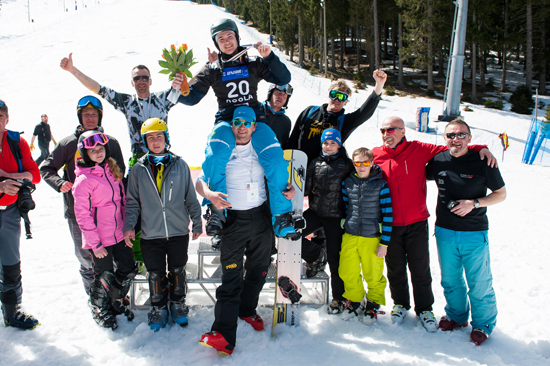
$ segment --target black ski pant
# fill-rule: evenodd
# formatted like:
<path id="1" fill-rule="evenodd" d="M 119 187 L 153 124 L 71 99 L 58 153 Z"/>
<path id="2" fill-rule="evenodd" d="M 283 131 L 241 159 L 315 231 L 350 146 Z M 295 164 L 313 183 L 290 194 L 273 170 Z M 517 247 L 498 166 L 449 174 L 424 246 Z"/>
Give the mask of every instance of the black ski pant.
<path id="1" fill-rule="evenodd" d="M 255 315 L 260 293 L 265 283 L 268 269 L 270 264 L 272 234 L 270 214 L 267 203 L 258 207 L 244 211 L 228 210 L 226 222 L 221 233 L 223 244 L 220 249 L 220 257 L 222 272 L 222 284 L 216 291 L 215 319 L 211 329 L 221 334 L 231 346 L 235 347 L 238 317 L 247 317 Z M 246 254 L 246 265 L 242 263 Z"/>
<path id="2" fill-rule="evenodd" d="M 39 140 L 38 144 L 41 154 L 35 162 L 36 162 L 37 166 L 41 166 L 40 165 L 44 160 L 46 160 L 49 155 L 49 142 L 40 142 Z"/>
<path id="3" fill-rule="evenodd" d="M 79 271 L 82 279 L 86 294 L 90 295 L 89 294 L 91 284 L 94 278 L 93 264 L 90 251 L 87 249 L 82 248 L 82 233 L 80 228 L 75 218 L 69 218 L 67 219 L 70 231 L 74 246 L 75 255 L 80 263 L 80 269 Z"/>
<path id="4" fill-rule="evenodd" d="M 434 300 L 431 284 L 432 280 L 430 269 L 429 250 L 429 241 L 428 224 L 427 219 L 423 221 L 404 226 L 393 226 L 392 231 L 391 239 L 389 243 L 386 257 L 387 273 L 391 295 L 395 304 L 403 305 L 407 310 L 411 308 L 407 271 L 407 265 L 408 265 L 411 277 L 415 307 L 414 309 L 417 315 L 424 311 L 431 311 Z"/>
<path id="5" fill-rule="evenodd" d="M 96 276 L 100 276 L 103 272 L 107 271 L 115 272 L 115 268 L 113 262 L 116 264 L 116 276 L 118 281 L 122 282 L 135 267 L 133 249 L 125 245 L 125 241 L 124 240 L 116 244 L 104 248 L 107 250 L 107 255 L 102 258 L 98 258 L 92 252 L 93 268 Z"/>
<path id="6" fill-rule="evenodd" d="M 344 300 L 343 296 L 344 290 L 344 284 L 339 275 L 338 269 L 339 267 L 342 238 L 344 231 L 340 226 L 341 218 L 321 218 L 315 211 L 309 209 L 304 212 L 304 217 L 306 221 L 306 227 L 302 232 L 302 258 L 308 263 L 312 263 L 318 259 L 321 249 L 320 245 L 312 241 L 304 238 L 317 230 L 324 228 L 326 239 L 327 260 L 329 265 L 331 276 L 331 282 L 332 298 L 338 300 Z"/>
<path id="7" fill-rule="evenodd" d="M 16 304 L 21 303 L 22 297 L 22 281 L 20 256 L 21 216 L 16 202 L 0 210 L 0 301 L 4 304 Z"/>
<path id="8" fill-rule="evenodd" d="M 157 274 L 161 278 L 161 282 L 165 287 L 159 290 L 164 294 L 159 302 L 152 303 L 152 305 L 161 307 L 167 304 L 168 298 L 168 288 L 170 288 L 170 298 L 180 300 L 181 296 L 177 296 L 174 292 L 175 286 L 169 286 L 166 274 L 167 265 L 170 272 L 178 268 L 185 267 L 188 260 L 189 235 L 157 239 L 147 239 L 141 238 L 141 253 L 143 257 L 143 261 L 148 272 Z M 150 295 L 153 296 L 152 289 L 150 289 Z"/>

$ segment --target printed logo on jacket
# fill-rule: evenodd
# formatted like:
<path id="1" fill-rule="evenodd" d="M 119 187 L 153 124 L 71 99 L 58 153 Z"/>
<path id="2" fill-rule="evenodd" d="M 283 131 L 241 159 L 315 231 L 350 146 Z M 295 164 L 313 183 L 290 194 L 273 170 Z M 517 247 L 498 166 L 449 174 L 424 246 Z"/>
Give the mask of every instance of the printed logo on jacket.
<path id="1" fill-rule="evenodd" d="M 232 67 L 224 68 L 223 72 L 222 73 L 222 81 L 226 81 L 244 78 L 248 78 L 249 76 L 248 66 L 239 66 L 237 67 Z"/>

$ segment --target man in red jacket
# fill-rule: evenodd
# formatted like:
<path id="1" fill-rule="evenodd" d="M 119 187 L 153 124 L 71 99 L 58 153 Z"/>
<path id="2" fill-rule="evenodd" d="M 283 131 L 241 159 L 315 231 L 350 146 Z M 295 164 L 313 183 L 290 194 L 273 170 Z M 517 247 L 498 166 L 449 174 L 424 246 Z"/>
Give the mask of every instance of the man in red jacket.
<path id="1" fill-rule="evenodd" d="M 30 149 L 26 141 L 21 138 L 19 144 L 22 156 L 20 161 L 22 168 L 20 172 L 18 160 L 14 155 L 10 147 L 9 139 L 16 140 L 9 136 L 6 127 L 9 121 L 8 108 L 5 102 L 0 100 L 0 218 L 0 296 L 4 325 L 28 329 L 32 329 L 40 324 L 33 316 L 23 313 L 21 309 L 22 290 L 20 252 L 21 218 L 17 202 L 18 194 L 22 184 L 16 180 L 26 179 L 34 183 L 40 182 L 40 176 L 38 168 L 31 155 Z"/>
<path id="2" fill-rule="evenodd" d="M 372 149 L 375 163 L 381 167 L 390 189 L 393 208 L 393 230 L 386 257 L 387 271 L 391 295 L 394 302 L 391 321 L 400 325 L 410 307 L 410 299 L 407 274 L 407 264 L 411 274 L 415 311 L 427 331 L 433 332 L 437 331 L 437 323 L 432 310 L 434 298 L 431 286 L 432 281 L 429 262 L 429 244 L 428 221 L 429 214 L 426 204 L 426 165 L 430 159 L 440 152 L 447 150 L 447 147 L 414 141 L 408 141 L 405 136 L 405 125 L 402 119 L 396 116 L 385 118 L 381 127 L 383 146 Z M 496 161 L 490 152 L 483 145 L 471 145 L 471 149 L 479 151 L 482 159 L 487 158 L 489 165 L 495 165 Z"/>

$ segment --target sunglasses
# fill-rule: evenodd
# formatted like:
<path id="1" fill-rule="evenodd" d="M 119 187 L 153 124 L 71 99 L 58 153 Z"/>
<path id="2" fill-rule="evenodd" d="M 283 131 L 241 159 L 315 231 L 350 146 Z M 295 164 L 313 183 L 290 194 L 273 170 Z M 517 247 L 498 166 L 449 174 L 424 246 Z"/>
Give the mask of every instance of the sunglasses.
<path id="1" fill-rule="evenodd" d="M 78 147 L 80 148 L 91 149 L 95 147 L 99 144 L 102 145 L 106 145 L 108 141 L 108 140 L 107 136 L 103 133 L 96 133 L 82 140 Z"/>
<path id="2" fill-rule="evenodd" d="M 456 136 L 459 139 L 464 139 L 470 135 L 469 133 L 461 132 L 459 133 L 446 133 L 446 137 L 449 139 L 453 140 Z"/>
<path id="3" fill-rule="evenodd" d="M 136 82 L 149 82 L 150 79 L 149 76 L 144 75 L 142 76 L 137 76 L 133 77 L 133 81 Z"/>
<path id="4" fill-rule="evenodd" d="M 354 166 L 357 167 L 363 166 L 368 167 L 371 165 L 371 162 L 367 161 L 359 162 L 361 161 L 353 161 Z"/>
<path id="5" fill-rule="evenodd" d="M 382 128 L 380 130 L 381 134 L 387 133 L 386 132 L 391 134 L 395 132 L 396 130 L 400 130 L 405 128 L 393 127 L 391 128 L 384 128 L 386 129 Z"/>
<path id="6" fill-rule="evenodd" d="M 243 119 L 237 118 L 232 121 L 232 125 L 235 127 L 239 127 L 242 125 L 244 125 L 244 127 L 249 128 L 253 125 L 252 124 L 256 123 L 255 121 L 249 122 L 251 121 L 246 121 Z"/>
<path id="7" fill-rule="evenodd" d="M 273 84 L 269 87 L 269 91 L 270 91 L 274 89 L 285 92 L 288 96 L 291 96 L 293 92 L 293 90 L 292 86 L 288 84 L 282 85 L 281 86 Z"/>
<path id="8" fill-rule="evenodd" d="M 95 108 L 102 110 L 102 106 L 100 101 L 95 97 L 91 96 L 87 96 L 80 99 L 77 106 L 77 109 L 82 109 L 87 107 L 87 106 L 91 105 Z"/>
<path id="9" fill-rule="evenodd" d="M 329 98 L 332 100 L 337 100 L 341 102 L 345 102 L 348 100 L 349 96 L 349 95 L 343 92 L 336 90 L 331 90 L 329 93 Z"/>

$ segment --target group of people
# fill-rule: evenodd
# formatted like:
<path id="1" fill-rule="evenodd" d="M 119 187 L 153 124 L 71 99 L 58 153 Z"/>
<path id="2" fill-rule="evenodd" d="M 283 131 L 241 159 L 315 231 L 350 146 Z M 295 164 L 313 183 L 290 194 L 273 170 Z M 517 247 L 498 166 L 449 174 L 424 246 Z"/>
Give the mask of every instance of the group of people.
<path id="1" fill-rule="evenodd" d="M 328 307 L 329 314 L 341 314 L 346 320 L 360 315 L 366 325 L 375 323 L 385 301 L 384 261 L 393 302 L 392 322 L 401 324 L 411 306 L 407 267 L 411 275 L 415 312 L 427 331 L 450 330 L 467 325 L 471 304 L 472 326 L 471 341 L 479 345 L 489 337 L 496 323 L 496 303 L 490 273 L 486 207 L 504 200 L 507 193 L 493 156 L 483 145 L 469 146 L 471 131 L 466 123 L 458 119 L 446 125 L 444 137 L 447 147 L 406 140 L 404 120 L 396 116 L 384 119 L 381 128 L 383 146 L 370 149 L 358 148 L 349 157 L 343 142 L 376 111 L 387 76 L 381 69 L 374 72 L 375 89 L 362 106 L 351 114 L 344 112 L 352 91 L 343 80 L 330 84 L 327 104 L 305 108 L 291 129 L 291 121 L 284 113 L 292 93 L 289 71 L 267 45 L 256 44 L 260 58 L 249 57 L 240 43 L 238 26 L 231 19 L 222 19 L 211 26 L 211 37 L 218 51 L 208 52 L 208 62 L 193 80 L 189 96 L 180 95 L 182 76 L 176 76 L 170 89 L 157 93 L 150 93 L 151 76 L 147 67 L 138 64 L 131 72 L 136 95 L 119 93 L 96 82 L 76 68 L 70 55 L 59 65 L 125 115 L 132 148 L 128 175 L 118 140 L 103 131 L 103 106 L 95 96 L 86 96 L 77 103 L 78 124 L 74 133 L 61 140 L 38 168 L 24 139 L 17 138 L 20 154 L 11 151 L 13 135 L 5 128 L 9 118 L 6 103 L 0 100 L 1 150 L 0 181 L 0 279 L 2 308 L 5 324 L 31 330 L 39 321 L 21 311 L 21 284 L 19 246 L 20 229 L 17 196 L 23 178 L 38 184 L 41 176 L 54 190 L 63 193 L 65 212 L 80 267 L 80 272 L 94 320 L 101 326 L 116 329 L 118 314 L 134 319 L 126 296 L 138 269 L 132 248 L 138 237 L 148 278 L 152 309 L 148 314 L 148 325 L 157 332 L 171 321 L 183 327 L 188 324 L 186 271 L 188 244 L 202 233 L 201 209 L 196 193 L 208 204 L 206 229 L 221 238 L 220 255 L 223 282 L 216 292 L 215 319 L 210 330 L 202 336 L 199 343 L 229 355 L 234 351 L 239 317 L 258 331 L 265 329 L 263 320 L 256 310 L 270 262 L 274 236 L 296 238 L 291 212 L 294 189 L 288 185 L 288 171 L 282 148 L 303 150 L 308 157 L 306 189 L 310 207 L 303 213 L 308 226 L 303 230 L 302 255 L 311 278 L 328 263 L 331 275 L 332 300 Z M 171 151 L 167 122 L 168 112 L 177 103 L 196 105 L 212 87 L 219 104 L 212 133 L 208 137 L 202 174 L 193 185 L 188 164 Z M 435 180 L 439 190 L 437 207 L 436 236 L 447 312 L 438 324 L 433 313 L 426 198 L 426 178 Z M 266 102 L 258 102 L 257 89 L 260 79 L 271 83 Z M 326 247 L 305 237 L 324 228 Z M 467 294 L 464 271 L 470 290 Z"/>

